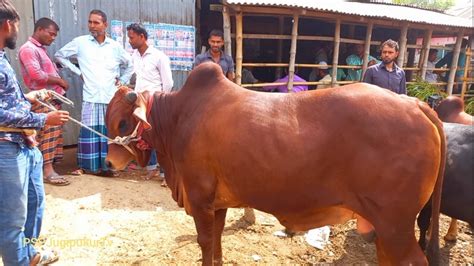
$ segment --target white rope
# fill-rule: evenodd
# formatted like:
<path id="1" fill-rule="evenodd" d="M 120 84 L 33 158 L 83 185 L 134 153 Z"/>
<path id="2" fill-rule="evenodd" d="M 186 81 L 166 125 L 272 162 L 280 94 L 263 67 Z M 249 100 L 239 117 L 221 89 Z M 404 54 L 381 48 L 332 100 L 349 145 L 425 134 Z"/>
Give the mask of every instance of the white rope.
<path id="1" fill-rule="evenodd" d="M 136 138 L 137 133 L 140 123 L 138 123 L 132 134 L 124 137 L 117 136 L 114 140 L 105 135 L 93 129 L 79 121 L 69 116 L 69 120 L 87 129 L 103 138 L 107 139 L 109 145 L 111 143 L 121 145 L 129 151 L 132 155 L 136 155 L 134 151 L 128 146 L 131 142 L 138 141 L 138 138 Z M 59 94 L 53 92 L 53 96 L 57 98 L 59 100 L 67 104 L 72 105 L 73 105 L 73 102 L 66 98 L 62 96 L 58 97 Z M 38 99 L 37 98 L 37 102 L 53 111 L 58 111 L 55 107 Z"/>

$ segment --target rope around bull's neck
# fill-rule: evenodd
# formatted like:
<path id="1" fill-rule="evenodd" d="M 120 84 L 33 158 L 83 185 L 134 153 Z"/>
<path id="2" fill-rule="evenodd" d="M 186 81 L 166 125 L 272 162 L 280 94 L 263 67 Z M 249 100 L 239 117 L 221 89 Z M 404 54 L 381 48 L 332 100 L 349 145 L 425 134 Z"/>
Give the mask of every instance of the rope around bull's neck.
<path id="1" fill-rule="evenodd" d="M 75 123 L 106 139 L 107 139 L 109 145 L 111 143 L 121 145 L 125 148 L 133 155 L 135 155 L 135 152 L 127 145 L 134 141 L 138 141 L 138 138 L 136 138 L 137 133 L 140 123 L 138 123 L 132 134 L 129 135 L 124 137 L 117 136 L 114 140 L 105 135 L 93 129 L 81 122 L 75 119 L 70 116 L 69 119 L 70 120 Z M 42 101 L 39 99 L 37 99 L 37 102 L 43 106 L 53 111 L 59 111 L 55 107 L 47 103 Z"/>

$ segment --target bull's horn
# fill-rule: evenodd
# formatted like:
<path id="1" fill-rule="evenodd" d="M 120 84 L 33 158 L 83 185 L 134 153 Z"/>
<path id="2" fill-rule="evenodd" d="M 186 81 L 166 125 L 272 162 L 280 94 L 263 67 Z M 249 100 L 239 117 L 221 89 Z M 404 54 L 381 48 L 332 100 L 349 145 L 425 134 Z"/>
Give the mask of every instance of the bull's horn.
<path id="1" fill-rule="evenodd" d="M 125 99 L 131 104 L 135 104 L 138 96 L 137 97 L 137 93 L 133 91 L 130 92 L 129 92 L 125 95 Z"/>

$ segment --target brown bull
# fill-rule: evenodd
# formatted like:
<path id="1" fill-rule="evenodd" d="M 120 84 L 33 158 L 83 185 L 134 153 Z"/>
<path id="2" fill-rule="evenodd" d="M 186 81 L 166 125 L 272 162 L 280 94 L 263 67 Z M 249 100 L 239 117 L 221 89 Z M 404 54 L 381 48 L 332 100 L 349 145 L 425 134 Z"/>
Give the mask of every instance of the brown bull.
<path id="1" fill-rule="evenodd" d="M 141 137 L 158 151 L 159 164 L 165 168 L 167 182 L 177 203 L 193 216 L 198 234 L 197 240 L 202 250 L 202 262 L 206 265 L 222 262 L 221 235 L 224 227 L 227 208 L 248 206 L 272 214 L 290 231 L 301 231 L 325 225 L 345 222 L 356 214 L 359 220 L 370 223 L 375 229 L 378 260 L 380 264 L 427 264 L 426 259 L 415 239 L 414 224 L 416 216 L 434 191 L 432 252 L 436 254 L 438 247 L 438 226 L 440 186 L 444 163 L 445 146 L 442 125 L 428 106 L 412 98 L 397 95 L 387 90 L 361 83 L 338 88 L 294 94 L 261 93 L 244 89 L 227 80 L 217 64 L 205 63 L 193 70 L 182 89 L 174 94 L 156 93 L 151 98 L 146 94 L 135 94 L 125 87 L 118 90 L 108 107 L 106 121 L 110 137 L 130 135 L 139 121 L 148 129 Z M 141 150 L 132 142 L 130 151 L 119 145 L 110 144 L 107 159 L 109 166 L 122 170 L 133 158 L 143 165 L 147 163 L 149 152 Z"/>

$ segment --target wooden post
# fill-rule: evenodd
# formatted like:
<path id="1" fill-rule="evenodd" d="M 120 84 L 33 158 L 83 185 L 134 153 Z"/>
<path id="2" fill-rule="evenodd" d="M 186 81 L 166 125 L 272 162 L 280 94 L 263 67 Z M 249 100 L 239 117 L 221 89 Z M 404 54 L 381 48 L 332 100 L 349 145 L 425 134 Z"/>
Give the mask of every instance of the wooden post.
<path id="1" fill-rule="evenodd" d="M 291 92 L 293 88 L 293 83 L 295 68 L 296 51 L 297 45 L 298 25 L 299 19 L 299 15 L 294 13 L 293 17 L 293 21 L 292 34 L 290 52 L 289 69 L 288 78 L 288 82 L 287 89 L 288 87 L 288 92 Z"/>
<path id="2" fill-rule="evenodd" d="M 370 53 L 370 49 L 371 39 L 373 28 L 373 22 L 369 22 L 368 26 L 367 27 L 365 43 L 364 54 L 362 69 L 362 73 L 361 77 L 364 77 L 366 71 L 368 66 L 368 61 Z"/>
<path id="3" fill-rule="evenodd" d="M 331 76 L 332 74 L 331 87 L 332 87 L 336 86 L 337 78 L 337 70 L 339 58 L 340 42 L 341 21 L 341 20 L 342 19 L 337 19 L 336 21 L 334 39 L 333 61 L 332 64 L 332 71 Z"/>
<path id="4" fill-rule="evenodd" d="M 282 62 L 282 56 L 283 40 L 281 39 L 278 40 L 277 51 L 277 62 L 280 63 Z M 279 16 L 278 19 L 278 33 L 279 35 L 283 35 L 284 31 L 283 26 L 284 28 L 284 18 L 283 16 Z M 276 76 L 275 78 L 277 79 L 282 77 L 282 70 L 279 66 L 276 70 Z"/>
<path id="5" fill-rule="evenodd" d="M 420 76 L 422 80 L 424 80 L 426 75 L 427 66 L 429 54 L 431 39 L 433 29 L 429 29 L 425 31 L 425 35 L 423 41 L 423 50 L 421 70 Z"/>
<path id="6" fill-rule="evenodd" d="M 227 6 L 224 5 L 222 11 L 223 19 L 223 23 L 224 43 L 224 49 L 226 54 L 230 56 L 232 56 L 231 35 L 231 24 L 229 11 Z"/>
<path id="7" fill-rule="evenodd" d="M 241 85 L 242 72 L 243 52 L 243 33 L 242 12 L 238 12 L 236 15 L 236 81 L 235 79 L 236 84 Z"/>
<path id="8" fill-rule="evenodd" d="M 401 28 L 400 38 L 399 43 L 400 41 L 399 50 L 399 54 L 397 62 L 397 65 L 402 68 L 405 60 L 405 55 L 407 50 L 406 48 L 407 42 L 408 24 L 409 23 L 404 23 L 402 29 Z"/>
<path id="9" fill-rule="evenodd" d="M 468 48 L 466 52 L 466 56 L 464 72 L 463 78 L 461 95 L 461 99 L 464 100 L 466 89 L 467 91 L 467 80 L 469 71 L 471 55 L 471 48 Z"/>
<path id="10" fill-rule="evenodd" d="M 447 87 L 447 91 L 448 95 L 452 95 L 453 87 L 455 79 L 456 71 L 458 63 L 460 53 L 461 49 L 461 45 L 464 34 L 462 30 L 457 34 L 455 47 L 453 52 L 453 56 L 452 63 L 451 63 L 449 75 Z"/>

